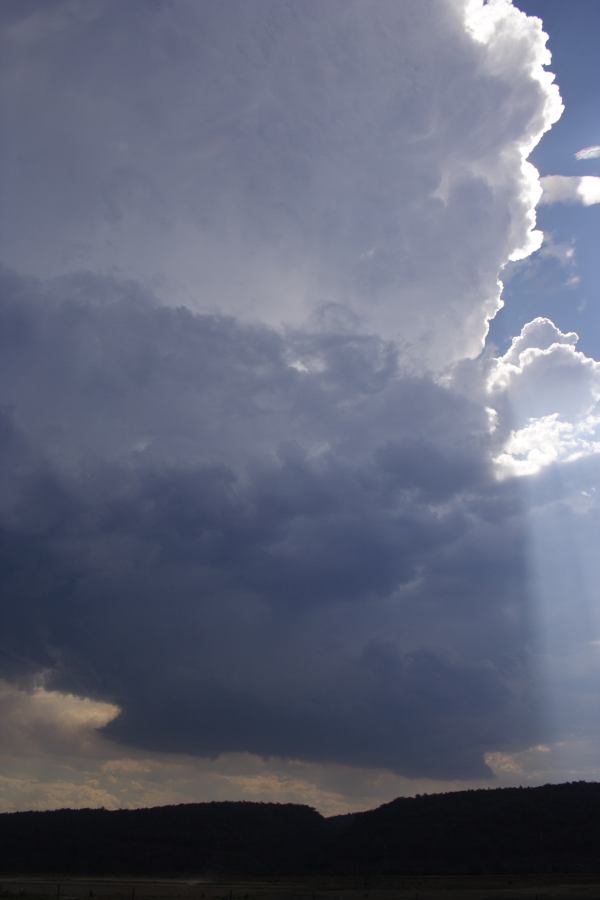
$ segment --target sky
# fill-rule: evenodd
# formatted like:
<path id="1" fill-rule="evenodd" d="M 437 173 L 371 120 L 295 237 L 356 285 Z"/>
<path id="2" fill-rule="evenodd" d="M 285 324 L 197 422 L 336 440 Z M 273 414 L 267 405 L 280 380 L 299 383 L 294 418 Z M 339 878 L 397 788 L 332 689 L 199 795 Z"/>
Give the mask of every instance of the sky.
<path id="1" fill-rule="evenodd" d="M 600 202 L 597 30 L 600 8 L 585 0 L 332 0 L 325 4 L 294 0 L 5 0 L 0 7 L 0 186 L 0 810 L 93 806 L 112 808 L 224 799 L 302 802 L 329 814 L 371 807 L 403 794 L 599 778 L 600 630 L 597 539 L 600 511 L 600 325 L 595 300 L 600 274 L 596 243 Z"/>

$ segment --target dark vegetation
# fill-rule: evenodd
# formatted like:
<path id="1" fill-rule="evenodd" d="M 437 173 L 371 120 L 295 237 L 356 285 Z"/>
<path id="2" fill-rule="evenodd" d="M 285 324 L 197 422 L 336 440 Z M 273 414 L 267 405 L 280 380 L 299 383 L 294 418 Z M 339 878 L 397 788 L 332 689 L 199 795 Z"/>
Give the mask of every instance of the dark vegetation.
<path id="1" fill-rule="evenodd" d="M 480 875 L 510 873 L 553 873 L 590 874 L 600 872 L 600 784 L 582 782 L 542 787 L 468 791 L 397 799 L 372 811 L 326 818 L 307 806 L 245 802 L 190 804 L 135 810 L 67 810 L 0 814 L 0 870 L 3 874 L 134 875 L 170 877 L 199 875 L 224 876 L 342 875 L 366 877 L 392 875 Z"/>

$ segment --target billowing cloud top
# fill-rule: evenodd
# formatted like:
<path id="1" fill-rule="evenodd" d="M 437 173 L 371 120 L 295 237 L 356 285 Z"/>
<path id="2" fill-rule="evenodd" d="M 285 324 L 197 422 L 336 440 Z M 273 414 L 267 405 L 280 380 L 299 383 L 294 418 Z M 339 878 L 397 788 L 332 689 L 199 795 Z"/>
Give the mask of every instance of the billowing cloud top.
<path id="1" fill-rule="evenodd" d="M 540 195 L 535 173 L 523 159 L 562 110 L 558 93 L 544 67 L 550 60 L 540 23 L 505 2 L 446 0 L 399 3 L 389 0 L 302 5 L 275 0 L 157 3 L 108 1 L 99 6 L 63 2 L 4 13 L 3 64 L 8 72 L 2 114 L 10 137 L 3 150 L 8 207 L 36 209 L 35 216 L 4 217 L 0 239 L 8 259 L 39 274 L 57 274 L 77 267 L 132 276 L 150 284 L 165 300 L 275 324 L 334 321 L 401 341 L 415 365 L 435 368 L 480 352 L 490 318 L 500 306 L 497 273 L 504 262 L 540 246 L 532 207 Z"/>
<path id="2" fill-rule="evenodd" d="M 600 445 L 596 439 L 600 418 L 600 364 L 576 349 L 579 337 L 575 332 L 563 333 L 549 319 L 540 317 L 525 325 L 504 355 L 494 361 L 488 380 L 488 393 L 501 413 L 500 421 L 510 425 L 512 434 L 499 459 L 500 467 L 505 466 L 510 474 L 528 474 L 558 460 L 572 460 L 580 456 L 598 452 Z"/>
<path id="3" fill-rule="evenodd" d="M 556 489 L 546 481 L 527 511 L 516 474 L 576 458 L 565 451 L 531 461 L 543 427 L 572 428 L 586 466 L 595 465 L 595 441 L 582 433 L 596 415 L 599 365 L 576 349 L 577 337 L 540 318 L 529 324 L 500 359 L 477 358 L 500 299 L 502 265 L 539 247 L 534 210 L 542 189 L 526 155 L 562 111 L 540 25 L 504 0 L 377 0 L 304 4 L 279 0 L 107 3 L 8 4 L 2 11 L 3 112 L 10 127 L 2 164 L 9 176 L 0 240 L 18 270 L 3 272 L 0 293 L 0 522 L 2 534 L 0 676 L 20 685 L 43 672 L 44 699 L 76 694 L 112 712 L 103 734 L 128 746 L 209 757 L 229 753 L 388 769 L 411 777 L 474 777 L 489 774 L 484 760 L 504 760 L 548 738 L 540 713 L 528 532 L 533 511 L 557 502 Z"/>

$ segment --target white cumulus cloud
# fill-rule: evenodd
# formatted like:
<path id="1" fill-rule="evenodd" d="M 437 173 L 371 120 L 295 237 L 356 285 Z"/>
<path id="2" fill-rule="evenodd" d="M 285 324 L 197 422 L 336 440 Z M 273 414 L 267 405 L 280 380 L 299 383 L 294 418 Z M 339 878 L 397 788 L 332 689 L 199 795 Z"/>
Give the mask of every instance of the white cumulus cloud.
<path id="1" fill-rule="evenodd" d="M 541 181 L 543 192 L 541 199 L 541 204 L 566 203 L 578 203 L 588 207 L 600 203 L 600 176 L 572 176 L 550 175 L 542 178 Z"/>
<path id="2" fill-rule="evenodd" d="M 574 332 L 562 333 L 550 319 L 540 317 L 526 324 L 503 356 L 495 360 L 488 379 L 488 391 L 499 417 L 501 433 L 509 434 L 496 462 L 504 474 L 531 474 L 551 463 L 571 460 L 600 451 L 599 435 L 600 363 L 577 350 L 578 335 Z"/>
<path id="3" fill-rule="evenodd" d="M 28 40 L 14 40 L 15 22 L 0 32 L 5 77 L 19 72 L 19 103 L 0 113 L 12 126 L 0 163 L 7 176 L 0 239 L 10 264 L 46 277 L 78 268 L 133 277 L 151 285 L 163 302 L 240 316 L 277 325 L 322 322 L 323 310 L 343 312 L 359 329 L 398 339 L 414 366 L 436 369 L 481 351 L 489 321 L 501 304 L 498 271 L 509 258 L 520 258 L 539 247 L 541 236 L 535 229 L 535 207 L 540 195 L 538 175 L 525 157 L 562 111 L 541 23 L 505 1 L 484 4 L 482 0 L 391 0 L 318 3 L 303 11 L 278 1 L 203 3 L 183 0 L 175 6 L 108 0 L 90 14 L 64 15 L 64 4 L 39 5 L 31 22 L 24 10 L 19 30 Z M 45 153 L 15 167 L 10 147 L 38 146 L 38 123 L 43 122 Z M 49 98 L 38 89 L 49 82 Z"/>

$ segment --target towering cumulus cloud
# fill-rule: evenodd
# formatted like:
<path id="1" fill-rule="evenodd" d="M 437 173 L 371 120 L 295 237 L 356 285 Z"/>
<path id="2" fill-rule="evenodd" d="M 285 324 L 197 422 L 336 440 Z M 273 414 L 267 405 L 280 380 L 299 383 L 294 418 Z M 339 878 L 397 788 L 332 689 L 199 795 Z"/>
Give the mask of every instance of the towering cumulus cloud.
<path id="1" fill-rule="evenodd" d="M 0 294 L 1 676 L 12 686 L 11 708 L 57 710 L 61 696 L 71 712 L 38 733 L 41 746 L 88 699 L 103 725 L 104 753 L 184 753 L 199 759 L 239 753 L 309 764 L 389 770 L 411 778 L 461 779 L 490 776 L 485 760 L 504 760 L 550 738 L 541 695 L 538 634 L 528 544 L 531 508 L 559 501 L 551 484 L 524 497 L 522 472 L 542 486 L 538 456 L 509 443 L 535 426 L 569 423 L 581 444 L 599 395 L 597 365 L 575 349 L 576 337 L 536 319 L 497 361 L 478 356 L 501 297 L 501 267 L 539 247 L 534 210 L 542 189 L 526 155 L 562 112 L 540 24 L 504 0 L 340 0 L 311 4 L 273 0 L 40 2 L 0 9 L 4 79 L 2 116 L 11 124 L 1 167 L 9 174 L 0 240 L 7 253 Z M 577 456 L 559 450 L 542 464 Z M 595 463 L 591 437 L 585 455 L 587 467 Z M 106 772 L 129 771 L 121 760 Z"/>
<path id="2" fill-rule="evenodd" d="M 272 0 L 159 3 L 109 1 L 97 7 L 86 3 L 38 4 L 35 13 L 15 13 L 5 28 L 5 65 L 11 65 L 9 190 L 14 207 L 37 210 L 20 229 L 6 216 L 1 241 L 12 259 L 43 274 L 83 267 L 123 273 L 154 284 L 171 304 L 183 301 L 200 310 L 226 312 L 275 324 L 337 323 L 399 340 L 415 365 L 435 368 L 480 352 L 488 321 L 499 308 L 498 269 L 508 259 L 538 247 L 532 209 L 540 194 L 537 179 L 523 159 L 562 110 L 557 90 L 543 67 L 549 59 L 540 25 L 505 2 L 358 0 L 310 5 Z M 22 147 L 38 145 L 41 121 L 44 150 L 24 164 Z"/>

